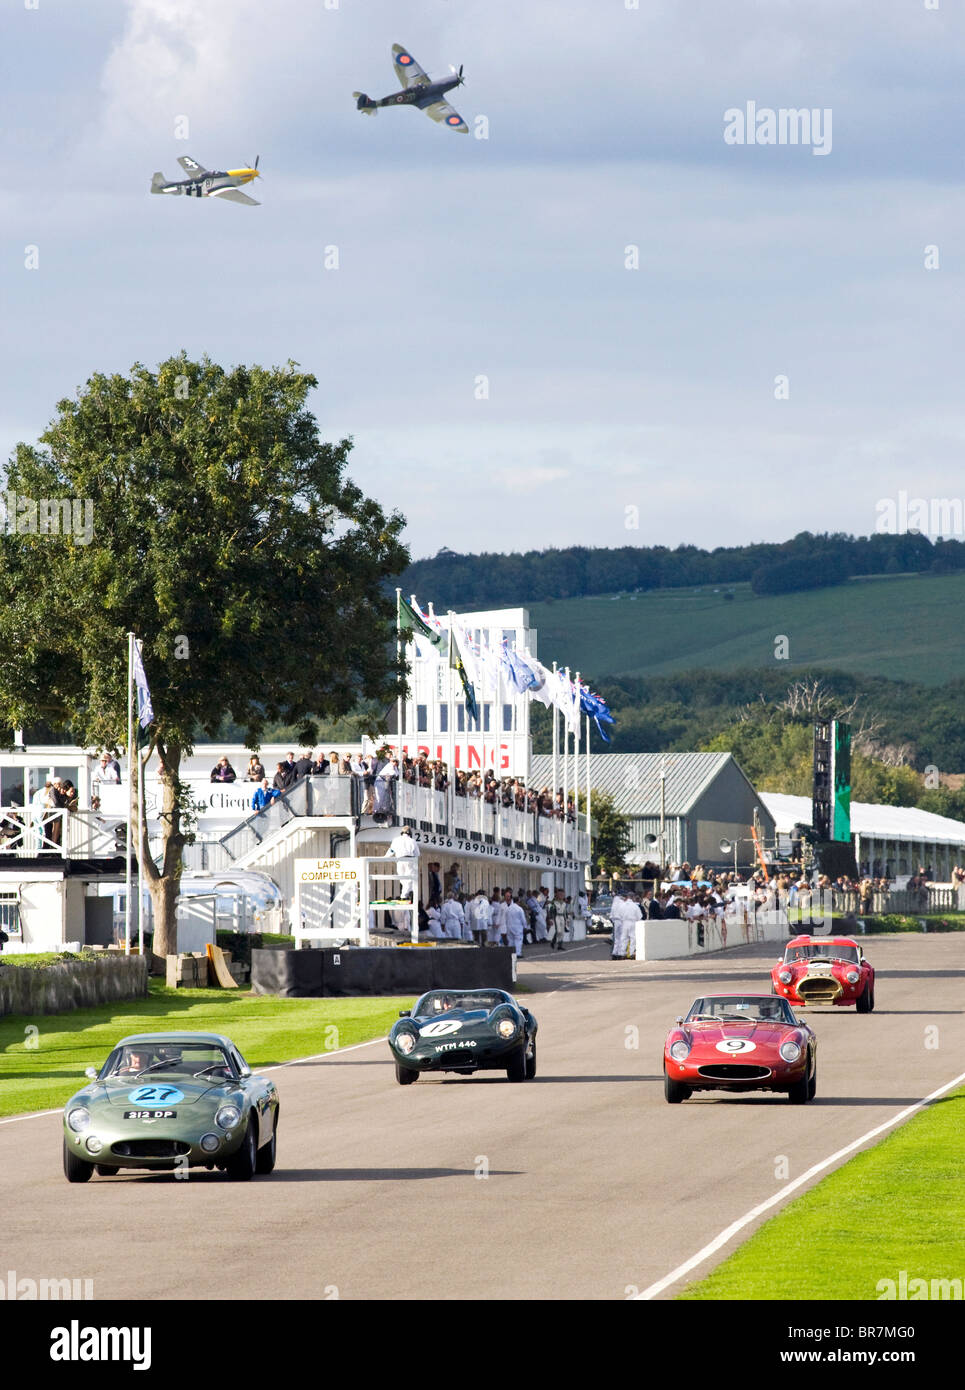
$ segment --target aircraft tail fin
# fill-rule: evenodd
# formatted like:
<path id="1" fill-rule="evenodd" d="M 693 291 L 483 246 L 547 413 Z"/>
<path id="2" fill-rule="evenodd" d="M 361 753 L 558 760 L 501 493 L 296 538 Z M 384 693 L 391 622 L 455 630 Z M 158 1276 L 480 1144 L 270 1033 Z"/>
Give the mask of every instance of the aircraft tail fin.
<path id="1" fill-rule="evenodd" d="M 151 193 L 160 193 L 167 182 L 162 172 L 155 172 L 152 178 Z"/>
<path id="2" fill-rule="evenodd" d="M 366 113 L 374 115 L 377 113 L 377 105 L 365 93 L 355 92 L 353 94 L 357 102 L 357 109 Z"/>

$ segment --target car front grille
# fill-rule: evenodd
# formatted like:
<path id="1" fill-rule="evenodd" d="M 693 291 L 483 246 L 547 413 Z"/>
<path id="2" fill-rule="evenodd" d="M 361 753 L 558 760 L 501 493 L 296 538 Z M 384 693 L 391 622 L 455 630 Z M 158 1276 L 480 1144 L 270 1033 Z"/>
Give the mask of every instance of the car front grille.
<path id="1" fill-rule="evenodd" d="M 842 985 L 832 977 L 811 977 L 804 980 L 798 985 L 797 990 L 800 998 L 810 1003 L 832 1003 L 842 994 Z"/>
<path id="2" fill-rule="evenodd" d="M 467 1049 L 451 1050 L 444 1054 L 440 1060 L 447 1066 L 461 1067 L 474 1065 L 475 1061 L 475 1055 L 473 1050 Z"/>
<path id="3" fill-rule="evenodd" d="M 741 1064 L 718 1064 L 698 1067 L 698 1074 L 704 1078 L 725 1081 L 741 1081 L 767 1078 L 771 1074 L 769 1068 L 760 1066 Z"/>
<path id="4" fill-rule="evenodd" d="M 152 1138 L 114 1142 L 111 1146 L 111 1152 L 118 1157 L 132 1157 L 150 1159 L 173 1159 L 190 1153 L 191 1145 L 179 1140 Z"/>

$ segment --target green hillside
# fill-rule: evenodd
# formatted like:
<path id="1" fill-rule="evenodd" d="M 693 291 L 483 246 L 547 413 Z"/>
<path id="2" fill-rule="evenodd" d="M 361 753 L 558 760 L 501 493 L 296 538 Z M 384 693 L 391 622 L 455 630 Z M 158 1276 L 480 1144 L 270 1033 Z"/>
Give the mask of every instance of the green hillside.
<path id="1" fill-rule="evenodd" d="M 701 667 L 725 671 L 769 666 L 789 672 L 801 667 L 816 666 L 936 685 L 965 675 L 965 638 L 961 626 L 965 608 L 965 574 L 855 578 L 840 586 L 779 596 L 755 596 L 748 585 L 671 589 L 614 597 L 592 597 L 527 604 L 538 635 L 540 658 L 548 665 L 553 659 L 596 680 L 606 675 L 663 675 Z M 789 640 L 789 660 L 775 661 L 775 639 L 783 633 Z M 734 593 L 731 601 L 723 596 L 728 588 Z"/>

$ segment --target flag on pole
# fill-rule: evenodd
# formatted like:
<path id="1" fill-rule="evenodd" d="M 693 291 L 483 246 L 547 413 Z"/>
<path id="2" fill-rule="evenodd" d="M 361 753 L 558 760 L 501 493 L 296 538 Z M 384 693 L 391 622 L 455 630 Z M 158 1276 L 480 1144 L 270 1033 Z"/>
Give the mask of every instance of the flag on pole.
<path id="1" fill-rule="evenodd" d="M 399 598 L 399 615 L 398 619 L 400 630 L 421 638 L 434 648 L 439 655 L 445 658 L 448 654 L 448 643 L 446 635 L 431 626 L 428 619 L 421 612 L 415 602 L 414 595 L 411 604 L 402 598 L 400 593 Z"/>
<path id="2" fill-rule="evenodd" d="M 473 684 L 469 677 L 456 637 L 452 613 L 449 617 L 450 627 L 450 638 L 449 665 L 458 673 L 464 692 L 467 714 L 473 721 L 478 721 L 479 713 Z"/>
<path id="3" fill-rule="evenodd" d="M 142 657 L 143 642 L 135 638 L 133 643 L 132 662 L 133 675 L 136 688 L 138 733 L 137 740 L 139 746 L 143 746 L 148 740 L 147 730 L 154 719 L 154 711 Z"/>
<path id="4" fill-rule="evenodd" d="M 567 732 L 574 733 L 579 719 L 579 696 L 575 686 L 563 669 L 558 669 L 556 673 L 556 684 L 553 693 L 553 700 L 563 717 Z"/>
<path id="5" fill-rule="evenodd" d="M 530 695 L 548 708 L 553 704 L 551 684 L 552 677 L 550 672 L 534 657 L 527 650 L 517 655 L 534 676 L 534 683 L 529 690 Z"/>
<path id="6" fill-rule="evenodd" d="M 599 733 L 604 742 L 609 743 L 609 738 L 602 726 L 603 723 L 614 724 L 615 720 L 605 700 L 589 691 L 586 687 L 581 687 L 580 694 L 580 707 L 586 715 L 593 718 Z"/>

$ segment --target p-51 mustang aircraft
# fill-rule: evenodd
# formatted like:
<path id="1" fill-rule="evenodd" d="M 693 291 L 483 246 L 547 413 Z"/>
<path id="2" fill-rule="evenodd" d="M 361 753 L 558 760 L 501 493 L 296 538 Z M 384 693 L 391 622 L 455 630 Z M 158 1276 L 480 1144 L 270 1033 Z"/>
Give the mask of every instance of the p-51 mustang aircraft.
<path id="1" fill-rule="evenodd" d="M 215 197 L 249 205 L 260 205 L 257 200 L 240 191 L 240 186 L 248 183 L 259 177 L 257 156 L 253 166 L 226 171 L 209 171 L 188 156 L 180 156 L 178 162 L 189 178 L 179 181 L 167 182 L 162 173 L 156 172 L 152 177 L 151 194 L 167 194 L 199 197 Z"/>
<path id="2" fill-rule="evenodd" d="M 465 121 L 444 98 L 446 92 L 462 84 L 462 65 L 450 78 L 432 81 L 407 50 L 395 43 L 392 47 L 393 67 L 404 89 L 375 102 L 364 93 L 354 92 L 358 110 L 375 116 L 378 107 L 405 104 L 414 105 L 426 111 L 432 119 L 462 133 L 468 133 L 468 127 Z"/>

